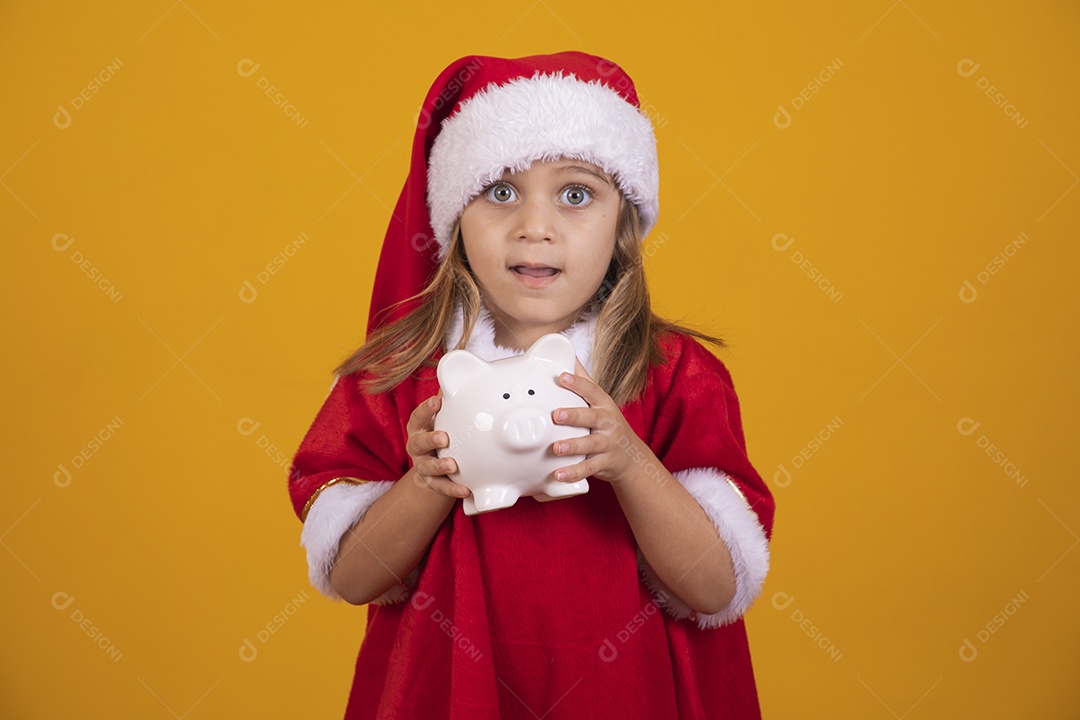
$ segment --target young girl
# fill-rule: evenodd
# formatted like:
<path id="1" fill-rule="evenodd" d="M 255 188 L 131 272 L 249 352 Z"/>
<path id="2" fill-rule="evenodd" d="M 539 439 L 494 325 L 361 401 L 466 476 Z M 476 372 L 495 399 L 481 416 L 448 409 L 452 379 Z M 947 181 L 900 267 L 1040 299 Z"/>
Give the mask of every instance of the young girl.
<path id="1" fill-rule="evenodd" d="M 314 586 L 327 596 L 370 606 L 345 718 L 743 719 L 760 717 L 743 616 L 759 593 L 767 571 L 774 507 L 772 496 L 747 457 L 736 394 L 725 366 L 695 339 L 723 342 L 653 315 L 642 269 L 641 241 L 658 220 L 658 172 L 655 138 L 629 77 L 611 61 L 577 52 L 513 59 L 473 56 L 453 62 L 435 81 L 419 114 L 410 171 L 387 232 L 375 282 L 366 344 L 339 367 L 334 385 L 295 456 L 288 484 Z M 434 367 L 445 352 L 464 347 L 488 361 L 521 353 L 548 332 L 563 332 L 576 347 L 578 369 L 560 380 L 590 406 L 553 411 L 551 421 L 589 429 L 591 434 L 552 446 L 554 454 L 588 456 L 555 473 L 560 481 L 590 480 L 589 493 L 549 503 L 524 498 L 508 509 L 466 517 L 460 500 L 471 492 L 454 481 L 455 461 L 436 456 L 449 437 L 432 429 L 441 398 Z"/>

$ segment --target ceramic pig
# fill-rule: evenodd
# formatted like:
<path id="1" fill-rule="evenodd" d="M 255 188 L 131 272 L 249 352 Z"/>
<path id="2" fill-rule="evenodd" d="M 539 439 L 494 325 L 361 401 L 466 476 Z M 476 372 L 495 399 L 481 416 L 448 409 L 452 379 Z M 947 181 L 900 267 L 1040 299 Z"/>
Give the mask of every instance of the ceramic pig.
<path id="1" fill-rule="evenodd" d="M 447 432 L 449 447 L 437 449 L 438 457 L 453 457 L 458 471 L 447 476 L 453 481 L 471 488 L 471 495 L 463 499 L 464 513 L 472 515 L 510 507 L 522 496 L 532 496 L 542 502 L 586 493 L 590 487 L 585 479 L 570 483 L 555 481 L 554 470 L 584 461 L 585 455 L 556 455 L 552 447 L 555 441 L 588 435 L 590 429 L 553 423 L 552 414 L 557 407 L 588 407 L 583 399 L 560 384 L 560 373 L 576 371 L 575 348 L 565 335 L 553 333 L 540 337 L 523 355 L 487 362 L 467 350 L 454 350 L 441 357 L 436 374 L 442 391 L 442 406 L 434 419 L 434 430 Z"/>

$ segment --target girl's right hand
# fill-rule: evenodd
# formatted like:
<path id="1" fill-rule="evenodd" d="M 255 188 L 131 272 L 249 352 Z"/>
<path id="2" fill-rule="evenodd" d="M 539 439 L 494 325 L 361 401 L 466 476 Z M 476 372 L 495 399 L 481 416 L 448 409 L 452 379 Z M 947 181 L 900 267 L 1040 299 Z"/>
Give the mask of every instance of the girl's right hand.
<path id="1" fill-rule="evenodd" d="M 407 436 L 406 450 L 412 461 L 414 474 L 413 479 L 416 484 L 452 498 L 465 498 L 472 492 L 468 488 L 449 479 L 446 474 L 457 470 L 456 461 L 452 458 L 438 458 L 434 449 L 448 446 L 450 440 L 444 431 L 434 431 L 433 418 L 441 406 L 441 389 L 439 394 L 431 397 L 414 409 L 407 424 Z"/>

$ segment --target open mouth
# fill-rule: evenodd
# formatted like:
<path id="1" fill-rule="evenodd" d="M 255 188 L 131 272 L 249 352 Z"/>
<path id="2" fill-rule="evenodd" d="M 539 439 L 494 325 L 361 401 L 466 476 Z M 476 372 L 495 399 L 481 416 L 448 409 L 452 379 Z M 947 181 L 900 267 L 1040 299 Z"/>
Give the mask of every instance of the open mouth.
<path id="1" fill-rule="evenodd" d="M 531 289 L 543 289 L 554 283 L 561 270 L 552 267 L 536 264 L 522 264 L 513 266 L 509 268 L 523 285 Z"/>
<path id="2" fill-rule="evenodd" d="M 520 265 L 509 268 L 517 274 L 535 278 L 541 278 L 552 277 L 561 271 L 557 269 L 545 266 L 528 266 Z"/>

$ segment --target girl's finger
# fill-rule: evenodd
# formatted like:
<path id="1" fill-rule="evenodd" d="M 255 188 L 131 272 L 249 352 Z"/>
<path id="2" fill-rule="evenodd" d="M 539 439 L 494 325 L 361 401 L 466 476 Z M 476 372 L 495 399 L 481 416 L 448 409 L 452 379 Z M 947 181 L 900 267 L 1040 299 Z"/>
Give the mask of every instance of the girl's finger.
<path id="1" fill-rule="evenodd" d="M 573 482 L 593 476 L 600 477 L 596 474 L 602 470 L 602 466 L 592 457 L 588 457 L 587 459 L 577 464 L 557 469 L 554 474 L 555 479 L 560 482 Z"/>
<path id="2" fill-rule="evenodd" d="M 553 452 L 559 456 L 581 455 L 590 456 L 599 454 L 605 451 L 604 439 L 594 434 L 589 435 L 557 441 L 553 443 L 552 448 Z"/>
<path id="3" fill-rule="evenodd" d="M 421 432 L 413 433 L 409 434 L 408 438 L 405 442 L 405 451 L 415 458 L 429 454 L 434 450 L 447 447 L 450 443 L 450 439 L 448 435 L 441 430 L 427 433 Z"/>
<path id="4" fill-rule="evenodd" d="M 553 421 L 559 425 L 587 428 L 594 428 L 599 429 L 604 427 L 604 422 L 605 416 L 590 407 L 579 408 L 558 408 L 553 412 L 552 417 Z M 560 419 L 563 412 L 567 413 L 565 419 Z"/>
<path id="5" fill-rule="evenodd" d="M 463 498 L 468 496 L 471 492 L 467 487 L 453 482 L 444 476 L 439 477 L 432 477 L 429 488 L 444 495 L 454 498 Z"/>
<path id="6" fill-rule="evenodd" d="M 448 473 L 457 471 L 457 463 L 451 458 L 441 458 L 426 455 L 417 458 L 414 468 L 418 484 L 425 487 L 430 487 L 437 478 L 446 478 Z"/>
<path id="7" fill-rule="evenodd" d="M 432 456 L 423 458 L 421 462 L 425 467 L 424 473 L 433 477 L 443 476 L 457 471 L 457 465 L 453 458 L 440 458 Z"/>
<path id="8" fill-rule="evenodd" d="M 588 405 L 593 406 L 597 404 L 600 399 L 597 392 L 598 388 L 592 381 L 583 375 L 564 372 L 559 377 L 560 384 L 565 388 L 570 390 L 584 399 Z"/>
<path id="9" fill-rule="evenodd" d="M 406 426 L 406 432 L 410 436 L 416 433 L 432 427 L 432 421 L 440 406 L 441 402 L 441 397 L 437 396 L 432 396 L 419 404 L 410 415 L 409 419 Z"/>

